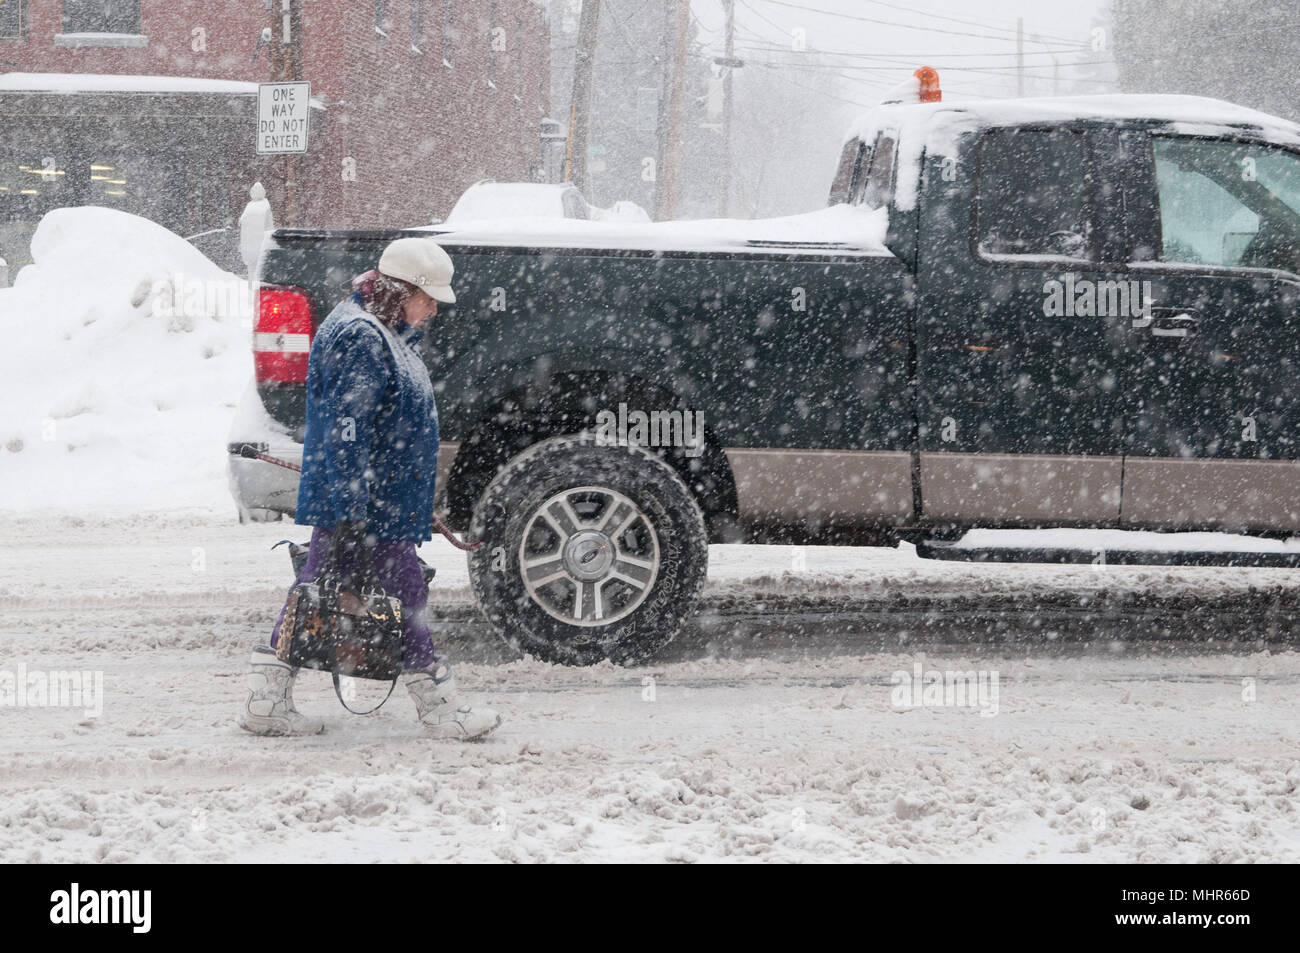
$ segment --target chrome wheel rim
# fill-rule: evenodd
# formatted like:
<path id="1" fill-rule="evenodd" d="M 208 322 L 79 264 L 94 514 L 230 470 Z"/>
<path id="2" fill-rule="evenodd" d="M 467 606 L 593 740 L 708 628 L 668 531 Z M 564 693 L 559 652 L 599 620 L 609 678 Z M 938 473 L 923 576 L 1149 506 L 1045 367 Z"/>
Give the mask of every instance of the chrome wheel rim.
<path id="1" fill-rule="evenodd" d="M 554 618 L 571 625 L 588 627 L 609 625 L 633 612 L 652 590 L 660 567 L 660 549 L 653 524 L 632 500 L 620 493 L 604 487 L 582 486 L 557 493 L 544 502 L 528 519 L 519 548 L 519 566 L 525 589 L 534 602 Z"/>

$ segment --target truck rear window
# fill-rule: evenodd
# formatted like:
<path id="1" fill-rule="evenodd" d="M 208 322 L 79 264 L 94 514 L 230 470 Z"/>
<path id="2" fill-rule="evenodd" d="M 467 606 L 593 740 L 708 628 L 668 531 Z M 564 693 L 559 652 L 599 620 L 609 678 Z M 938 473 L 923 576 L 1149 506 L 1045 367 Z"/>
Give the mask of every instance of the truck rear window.
<path id="1" fill-rule="evenodd" d="M 872 152 L 870 164 L 863 181 L 860 200 L 855 195 L 855 200 L 869 208 L 879 208 L 889 203 L 893 192 L 895 141 L 891 136 L 881 135 L 877 140 Z"/>
<path id="2" fill-rule="evenodd" d="M 999 129 L 986 133 L 980 145 L 978 182 L 976 196 L 976 230 L 979 253 L 988 259 L 1036 256 L 1089 262 L 1093 259 L 1092 228 L 1089 204 L 1091 181 L 1085 133 L 1059 129 Z"/>
<path id="3" fill-rule="evenodd" d="M 853 138 L 844 147 L 831 187 L 828 205 L 843 204 L 850 200 L 855 182 L 857 168 L 863 145 L 861 139 Z"/>

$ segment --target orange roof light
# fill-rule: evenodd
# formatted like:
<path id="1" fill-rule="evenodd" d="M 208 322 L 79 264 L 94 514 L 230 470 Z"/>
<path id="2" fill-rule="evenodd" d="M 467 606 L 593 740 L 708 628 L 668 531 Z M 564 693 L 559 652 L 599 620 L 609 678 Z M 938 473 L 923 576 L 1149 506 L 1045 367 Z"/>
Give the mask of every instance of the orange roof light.
<path id="1" fill-rule="evenodd" d="M 942 98 L 939 77 L 937 70 L 931 67 L 925 66 L 916 70 L 913 75 L 920 81 L 920 102 L 939 102 Z"/>

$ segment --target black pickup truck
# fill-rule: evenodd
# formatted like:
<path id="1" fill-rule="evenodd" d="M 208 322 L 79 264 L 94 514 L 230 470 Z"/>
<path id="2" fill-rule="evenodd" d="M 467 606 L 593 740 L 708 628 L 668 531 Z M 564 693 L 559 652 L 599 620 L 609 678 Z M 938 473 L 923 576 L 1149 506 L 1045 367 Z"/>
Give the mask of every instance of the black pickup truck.
<path id="1" fill-rule="evenodd" d="M 846 145 L 826 210 L 786 220 L 653 224 L 555 223 L 553 231 L 425 228 L 454 258 L 458 304 L 441 309 L 424 341 L 441 417 L 440 503 L 452 525 L 487 543 L 469 558 L 472 582 L 486 616 L 515 644 L 544 658 L 574 662 L 642 659 L 675 635 L 704 579 L 709 540 L 876 544 L 955 538 L 971 527 L 1104 527 L 1288 536 L 1300 531 L 1300 126 L 1230 104 L 1192 97 L 1116 96 L 958 104 L 883 105 L 862 120 Z M 295 482 L 234 452 L 249 441 L 290 457 L 301 435 L 307 352 L 314 328 L 340 299 L 350 277 L 374 265 L 385 243 L 409 232 L 280 230 L 264 252 L 254 346 L 259 404 L 232 432 L 232 483 L 243 510 L 293 511 Z"/>

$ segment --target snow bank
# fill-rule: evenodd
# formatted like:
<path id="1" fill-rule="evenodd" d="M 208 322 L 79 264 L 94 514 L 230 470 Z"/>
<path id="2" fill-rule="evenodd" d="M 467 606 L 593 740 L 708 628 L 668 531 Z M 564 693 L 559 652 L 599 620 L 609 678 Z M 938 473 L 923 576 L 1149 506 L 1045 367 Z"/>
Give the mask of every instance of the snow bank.
<path id="1" fill-rule="evenodd" d="M 218 268 L 180 237 L 145 219 L 108 208 L 56 209 L 43 218 L 31 241 L 33 263 L 20 271 L 12 289 L 0 290 L 0 407 L 0 510 L 14 512 L 46 509 L 104 514 L 169 509 L 230 510 L 226 481 L 225 438 L 233 409 L 251 374 L 251 301 L 247 284 Z"/>

